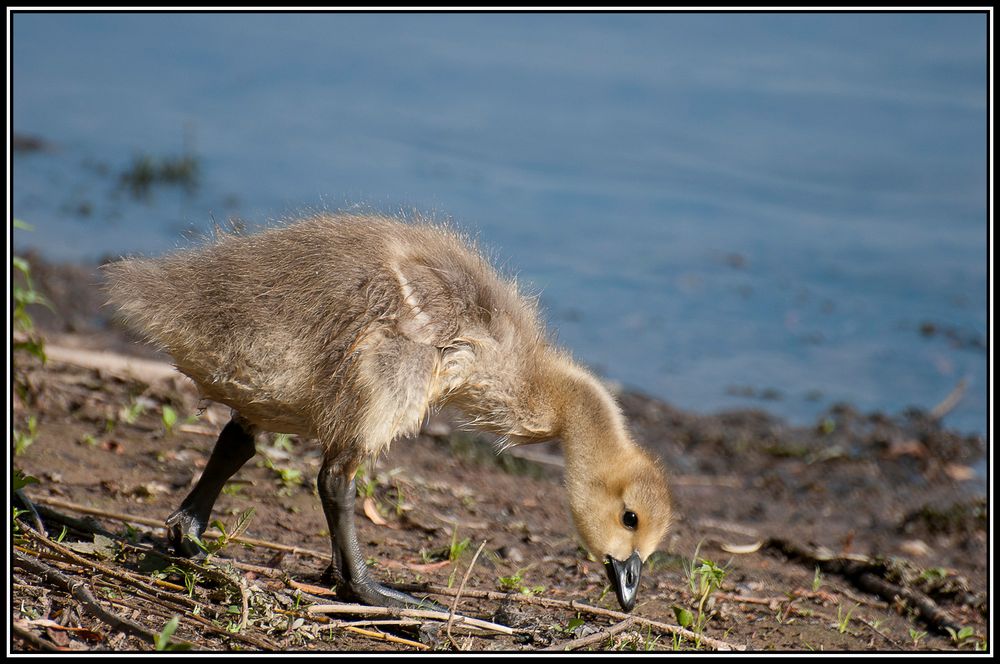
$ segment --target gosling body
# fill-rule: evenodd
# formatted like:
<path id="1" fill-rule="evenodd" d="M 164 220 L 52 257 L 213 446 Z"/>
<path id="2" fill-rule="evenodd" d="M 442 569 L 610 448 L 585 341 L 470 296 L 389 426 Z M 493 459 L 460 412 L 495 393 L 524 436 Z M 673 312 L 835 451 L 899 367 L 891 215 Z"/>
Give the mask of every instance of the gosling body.
<path id="1" fill-rule="evenodd" d="M 632 441 L 615 401 L 595 378 L 549 342 L 535 302 L 521 294 L 513 281 L 502 278 L 468 240 L 445 228 L 376 216 L 322 215 L 248 235 L 224 234 L 207 245 L 154 259 L 129 259 L 106 266 L 110 299 L 130 324 L 173 356 L 176 367 L 196 383 L 205 397 L 232 407 L 233 419 L 223 431 L 199 483 L 168 521 L 175 549 L 194 554 L 189 536 L 202 535 L 221 487 L 254 453 L 254 437 L 258 431 L 293 433 L 321 441 L 325 460 L 317 483 L 331 532 L 334 559 L 329 572 L 345 596 L 380 605 L 416 604 L 420 601 L 377 584 L 368 575 L 353 526 L 354 474 L 358 466 L 400 437 L 416 433 L 430 410 L 450 404 L 466 415 L 470 424 L 503 436 L 508 445 L 562 438 L 567 463 L 566 482 L 574 519 L 582 538 L 594 554 L 604 558 L 619 600 L 629 610 L 634 603 L 639 568 L 661 539 L 670 522 L 669 493 L 660 463 Z"/>

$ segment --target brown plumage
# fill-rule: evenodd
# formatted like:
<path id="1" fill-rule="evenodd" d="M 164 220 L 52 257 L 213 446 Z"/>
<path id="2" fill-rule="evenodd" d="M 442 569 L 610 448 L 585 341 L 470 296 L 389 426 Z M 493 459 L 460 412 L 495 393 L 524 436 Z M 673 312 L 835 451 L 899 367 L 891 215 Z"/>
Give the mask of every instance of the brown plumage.
<path id="1" fill-rule="evenodd" d="M 385 449 L 396 438 L 416 432 L 430 409 L 452 404 L 468 416 L 470 424 L 497 433 L 513 445 L 561 437 L 566 459 L 566 483 L 575 524 L 593 554 L 620 563 L 633 558 L 626 584 L 638 583 L 638 566 L 656 548 L 670 521 L 669 496 L 660 464 L 631 440 L 617 405 L 601 383 L 548 341 L 534 301 L 522 296 L 513 282 L 501 278 L 466 239 L 442 227 L 375 216 L 322 215 L 248 235 L 224 234 L 207 245 L 155 259 L 128 259 L 106 266 L 109 295 L 129 323 L 171 354 L 178 369 L 192 378 L 206 397 L 231 406 L 235 418 L 217 444 L 218 468 L 210 464 L 201 483 L 213 487 L 196 489 L 172 519 L 182 521 L 174 543 L 179 548 L 185 532 L 203 530 L 220 485 L 253 453 L 252 439 L 257 430 L 300 434 L 320 440 L 326 449 L 319 485 L 334 539 L 336 577 L 365 602 L 398 604 L 417 600 L 396 594 L 390 598 L 359 569 L 348 579 L 353 552 L 342 540 L 355 537 L 349 515 L 334 515 L 345 509 L 346 483 L 361 462 Z M 634 603 L 634 585 L 618 596 L 623 605 Z"/>

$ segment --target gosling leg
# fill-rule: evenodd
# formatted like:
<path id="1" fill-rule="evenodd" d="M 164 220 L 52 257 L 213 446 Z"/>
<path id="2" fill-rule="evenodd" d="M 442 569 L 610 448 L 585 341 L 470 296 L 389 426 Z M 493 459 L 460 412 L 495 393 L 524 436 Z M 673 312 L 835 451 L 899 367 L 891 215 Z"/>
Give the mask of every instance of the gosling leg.
<path id="1" fill-rule="evenodd" d="M 207 527 L 214 504 L 225 483 L 255 454 L 255 428 L 236 413 L 220 434 L 206 467 L 196 485 L 184 500 L 178 510 L 167 518 L 168 538 L 177 555 L 192 557 L 201 551 L 189 536 L 201 537 Z"/>
<path id="2" fill-rule="evenodd" d="M 325 461 L 316 480 L 331 536 L 333 561 L 324 576 L 336 582 L 339 595 L 347 600 L 360 602 L 372 606 L 395 607 L 419 607 L 427 609 L 447 612 L 446 608 L 430 600 L 421 600 L 399 591 L 380 585 L 371 578 L 358 542 L 354 519 L 354 509 L 356 494 L 354 475 L 356 464 L 347 465 Z"/>

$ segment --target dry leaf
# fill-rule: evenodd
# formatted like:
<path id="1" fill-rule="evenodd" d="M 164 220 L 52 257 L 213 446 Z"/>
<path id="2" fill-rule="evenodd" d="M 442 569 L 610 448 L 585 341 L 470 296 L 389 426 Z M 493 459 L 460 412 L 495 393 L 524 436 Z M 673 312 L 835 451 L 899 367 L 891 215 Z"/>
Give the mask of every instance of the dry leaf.
<path id="1" fill-rule="evenodd" d="M 763 541 L 758 541 L 753 543 L 739 545 L 735 544 L 721 543 L 721 549 L 729 553 L 738 554 L 748 554 L 757 552 L 762 547 Z"/>
<path id="2" fill-rule="evenodd" d="M 371 521 L 377 525 L 383 526 L 387 524 L 384 518 L 379 513 L 374 501 L 371 497 L 366 497 L 363 502 L 363 510 L 365 514 Z"/>
<path id="3" fill-rule="evenodd" d="M 966 481 L 975 479 L 976 475 L 975 470 L 969 466 L 957 464 L 948 464 L 944 467 L 944 471 L 947 476 L 954 481 Z"/>

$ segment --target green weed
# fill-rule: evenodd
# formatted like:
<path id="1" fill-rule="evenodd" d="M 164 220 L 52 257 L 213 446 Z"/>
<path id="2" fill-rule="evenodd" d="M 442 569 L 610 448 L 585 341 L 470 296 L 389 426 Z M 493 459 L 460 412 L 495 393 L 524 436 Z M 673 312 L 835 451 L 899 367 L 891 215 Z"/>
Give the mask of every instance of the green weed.
<path id="1" fill-rule="evenodd" d="M 17 456 L 23 453 L 28 447 L 34 443 L 37 436 L 37 417 L 34 415 L 30 415 L 27 420 L 28 431 L 13 429 L 14 441 L 14 455 Z"/>

